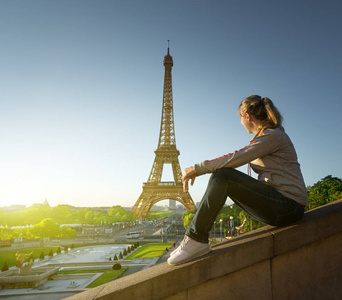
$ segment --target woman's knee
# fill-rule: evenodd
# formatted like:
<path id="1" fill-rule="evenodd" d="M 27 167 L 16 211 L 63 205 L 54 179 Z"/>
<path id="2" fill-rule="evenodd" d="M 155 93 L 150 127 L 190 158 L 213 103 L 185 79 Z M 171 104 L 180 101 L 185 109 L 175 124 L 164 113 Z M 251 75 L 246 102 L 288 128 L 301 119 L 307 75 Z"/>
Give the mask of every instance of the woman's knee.
<path id="1" fill-rule="evenodd" d="M 212 174 L 212 178 L 219 179 L 225 179 L 233 175 L 236 171 L 235 169 L 231 168 L 222 168 L 217 170 Z"/>

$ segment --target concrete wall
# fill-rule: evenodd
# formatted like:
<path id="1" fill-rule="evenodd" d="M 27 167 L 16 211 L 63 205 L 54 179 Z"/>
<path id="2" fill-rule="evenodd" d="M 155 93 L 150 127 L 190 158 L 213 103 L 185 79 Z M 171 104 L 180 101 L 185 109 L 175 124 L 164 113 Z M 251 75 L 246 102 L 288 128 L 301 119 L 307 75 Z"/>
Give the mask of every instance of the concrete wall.
<path id="1" fill-rule="evenodd" d="M 83 299 L 156 299 L 179 300 L 216 299 L 263 299 L 342 299 L 342 199 L 305 213 L 304 219 L 294 225 L 282 228 L 267 226 L 215 246 L 211 253 L 195 261 L 178 266 L 170 266 L 164 263 L 122 278 L 115 281 L 73 296 L 69 300 Z"/>

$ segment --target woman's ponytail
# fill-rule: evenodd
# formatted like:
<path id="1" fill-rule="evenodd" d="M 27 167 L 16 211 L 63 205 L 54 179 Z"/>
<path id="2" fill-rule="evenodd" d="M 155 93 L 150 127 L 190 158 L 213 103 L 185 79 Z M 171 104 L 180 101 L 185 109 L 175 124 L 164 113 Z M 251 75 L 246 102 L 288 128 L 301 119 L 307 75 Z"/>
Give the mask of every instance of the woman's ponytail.
<path id="1" fill-rule="evenodd" d="M 239 109 L 240 115 L 247 113 L 251 114 L 255 119 L 261 122 L 261 132 L 267 128 L 274 128 L 282 126 L 282 117 L 280 113 L 273 103 L 269 98 L 265 97 L 263 98 L 258 95 L 252 95 L 241 102 Z"/>
<path id="2" fill-rule="evenodd" d="M 274 125 L 274 127 L 278 127 L 278 123 L 282 121 L 279 112 L 274 106 L 272 102 L 269 98 L 265 97 L 261 99 L 263 103 L 267 114 L 269 123 L 271 123 L 271 121 Z M 277 119 L 277 114 L 279 115 Z"/>

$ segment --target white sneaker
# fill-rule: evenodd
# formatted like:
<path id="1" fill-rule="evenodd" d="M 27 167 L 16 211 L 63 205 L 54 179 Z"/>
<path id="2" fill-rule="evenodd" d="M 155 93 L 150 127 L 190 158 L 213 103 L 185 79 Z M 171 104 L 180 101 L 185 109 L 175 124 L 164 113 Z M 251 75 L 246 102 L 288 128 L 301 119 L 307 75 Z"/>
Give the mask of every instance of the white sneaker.
<path id="1" fill-rule="evenodd" d="M 167 261 L 169 265 L 176 265 L 181 264 L 209 253 L 211 251 L 211 247 L 210 244 L 206 243 L 201 243 L 194 240 L 187 236 L 185 236 L 182 242 L 179 247 L 170 254 L 170 256 Z"/>
<path id="2" fill-rule="evenodd" d="M 175 253 L 176 255 L 176 253 L 179 249 L 180 246 L 177 247 L 177 248 L 170 253 L 170 257 L 174 255 Z"/>
<path id="3" fill-rule="evenodd" d="M 169 257 L 170 257 L 177 253 L 181 248 L 181 246 L 184 241 L 184 238 L 183 240 L 179 246 L 170 253 Z M 209 240 L 208 244 L 210 248 L 210 252 L 211 250 L 211 245 Z"/>

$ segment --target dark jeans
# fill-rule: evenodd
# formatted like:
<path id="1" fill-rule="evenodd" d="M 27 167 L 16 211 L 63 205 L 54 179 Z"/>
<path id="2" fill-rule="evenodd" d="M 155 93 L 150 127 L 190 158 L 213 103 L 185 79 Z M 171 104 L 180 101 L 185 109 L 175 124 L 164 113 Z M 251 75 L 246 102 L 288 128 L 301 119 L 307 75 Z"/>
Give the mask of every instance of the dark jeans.
<path id="1" fill-rule="evenodd" d="M 279 226 L 285 226 L 297 221 L 302 218 L 305 208 L 293 200 L 287 198 L 280 193 L 270 185 L 259 181 L 241 172 L 231 168 L 223 168 L 214 172 L 211 176 L 206 191 L 191 223 L 188 228 L 185 234 L 197 241 L 207 243 L 209 238 L 209 233 L 218 214 L 222 208 L 228 196 L 245 212 L 254 219 L 270 225 Z"/>

